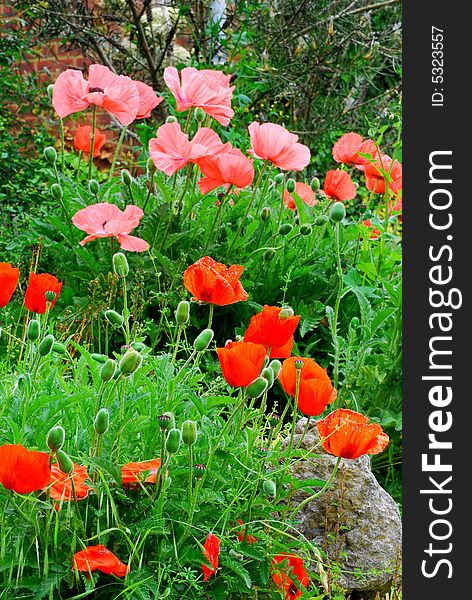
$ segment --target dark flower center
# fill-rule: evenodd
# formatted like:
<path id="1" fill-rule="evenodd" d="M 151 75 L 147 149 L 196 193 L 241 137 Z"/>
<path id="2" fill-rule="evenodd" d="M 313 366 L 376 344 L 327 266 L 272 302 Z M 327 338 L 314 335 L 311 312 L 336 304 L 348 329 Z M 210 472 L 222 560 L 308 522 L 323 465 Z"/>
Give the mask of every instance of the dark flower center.
<path id="1" fill-rule="evenodd" d="M 90 87 L 89 89 L 89 93 L 93 93 L 97 92 L 104 93 L 104 89 L 103 89 L 99 87 Z"/>

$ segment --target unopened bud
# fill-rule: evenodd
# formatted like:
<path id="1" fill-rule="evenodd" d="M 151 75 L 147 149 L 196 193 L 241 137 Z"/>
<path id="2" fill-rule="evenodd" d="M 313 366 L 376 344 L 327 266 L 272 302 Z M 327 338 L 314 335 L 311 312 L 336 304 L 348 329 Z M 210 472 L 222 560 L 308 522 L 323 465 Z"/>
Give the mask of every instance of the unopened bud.
<path id="1" fill-rule="evenodd" d="M 130 173 L 127 169 L 122 169 L 121 174 L 121 179 L 124 185 L 127 185 L 125 186 L 130 187 L 132 183 L 132 177 Z"/>
<path id="2" fill-rule="evenodd" d="M 295 226 L 298 226 L 300 223 L 300 218 L 298 214 L 296 214 L 294 218 L 294 222 Z"/>
<path id="3" fill-rule="evenodd" d="M 167 451 L 171 454 L 175 453 L 179 450 L 181 439 L 181 434 L 180 430 L 176 428 L 171 428 L 168 432 L 165 445 Z"/>
<path id="4" fill-rule="evenodd" d="M 329 211 L 329 217 L 333 222 L 338 223 L 342 221 L 346 214 L 346 211 L 343 203 L 339 202 L 335 202 L 331 207 Z"/>
<path id="5" fill-rule="evenodd" d="M 259 397 L 265 392 L 268 387 L 268 380 L 262 377 L 259 377 L 246 387 L 246 394 L 249 398 L 254 399 Z"/>
<path id="6" fill-rule="evenodd" d="M 264 262 L 269 262 L 273 260 L 276 254 L 275 250 L 271 249 L 269 249 L 264 252 L 263 257 Z"/>
<path id="7" fill-rule="evenodd" d="M 46 437 L 46 441 L 47 445 L 52 452 L 56 452 L 60 450 L 64 444 L 65 438 L 65 429 L 61 426 L 56 426 L 51 428 L 48 432 Z"/>
<path id="8" fill-rule="evenodd" d="M 197 337 L 194 342 L 194 349 L 198 352 L 202 352 L 206 350 L 209 346 L 213 339 L 214 335 L 214 331 L 211 329 L 204 329 Z"/>
<path id="9" fill-rule="evenodd" d="M 47 87 L 47 93 L 49 98 L 51 99 L 53 94 L 54 84 L 49 84 Z"/>
<path id="10" fill-rule="evenodd" d="M 40 334 L 40 324 L 38 320 L 34 319 L 33 319 L 29 322 L 27 332 L 27 339 L 30 341 L 35 341 L 39 338 Z"/>
<path id="11" fill-rule="evenodd" d="M 195 120 L 199 123 L 202 123 L 205 119 L 206 115 L 204 111 L 201 107 L 197 107 L 194 112 L 194 116 Z"/>
<path id="12" fill-rule="evenodd" d="M 283 173 L 277 173 L 279 174 L 275 175 L 274 180 L 276 184 L 279 184 L 284 182 L 284 179 L 285 177 Z"/>
<path id="13" fill-rule="evenodd" d="M 181 326 L 185 325 L 189 321 L 190 315 L 190 303 L 184 300 L 179 303 L 175 312 L 175 316 L 177 323 Z"/>
<path id="14" fill-rule="evenodd" d="M 153 177 L 157 170 L 157 168 L 152 159 L 153 158 L 148 158 L 146 166 L 147 168 L 148 177 L 151 178 Z"/>
<path id="15" fill-rule="evenodd" d="M 197 437 L 197 425 L 195 421 L 191 420 L 186 420 L 182 425 L 182 439 L 183 443 L 189 446 L 195 444 Z"/>
<path id="16" fill-rule="evenodd" d="M 260 213 L 260 217 L 262 221 L 267 221 L 270 217 L 270 212 L 271 214 L 270 208 L 266 206 L 267 207 L 263 207 Z"/>
<path id="17" fill-rule="evenodd" d="M 54 341 L 52 348 L 52 352 L 54 352 L 58 354 L 66 354 L 67 350 L 66 345 L 56 341 Z"/>
<path id="18" fill-rule="evenodd" d="M 63 190 L 60 184 L 54 182 L 51 186 L 50 190 L 53 197 L 57 200 L 61 200 L 63 197 Z"/>
<path id="19" fill-rule="evenodd" d="M 72 461 L 68 455 L 64 451 L 60 450 L 56 453 L 57 460 L 60 468 L 63 473 L 70 475 L 73 473 L 74 466 Z"/>
<path id="20" fill-rule="evenodd" d="M 108 356 L 101 354 L 96 353 L 92 353 L 90 356 L 91 359 L 99 363 L 106 363 L 108 359 Z"/>
<path id="21" fill-rule="evenodd" d="M 306 236 L 311 234 L 312 232 L 312 228 L 311 224 L 307 223 L 305 223 L 300 226 L 300 234 Z"/>
<path id="22" fill-rule="evenodd" d="M 289 306 L 284 306 L 278 315 L 279 319 L 285 320 L 294 316 L 294 310 Z"/>
<path id="23" fill-rule="evenodd" d="M 274 374 L 274 378 L 277 378 L 280 371 L 281 367 L 282 366 L 280 361 L 276 359 L 275 359 L 270 362 L 269 367 L 270 368 L 273 370 Z"/>
<path id="24" fill-rule="evenodd" d="M 100 377 L 103 382 L 107 382 L 113 379 L 117 368 L 117 362 L 113 359 L 108 359 L 102 366 L 100 369 Z"/>
<path id="25" fill-rule="evenodd" d="M 138 352 L 141 352 L 145 350 L 146 349 L 146 345 L 144 343 L 140 342 L 132 342 L 130 347 Z"/>
<path id="26" fill-rule="evenodd" d="M 296 187 L 296 183 L 294 179 L 290 178 L 289 178 L 286 183 L 286 188 L 289 193 L 293 193 L 294 192 Z"/>
<path id="27" fill-rule="evenodd" d="M 357 317 L 353 317 L 351 320 L 350 325 L 352 329 L 356 329 L 359 327 L 360 323 L 359 318 Z"/>
<path id="28" fill-rule="evenodd" d="M 314 222 L 315 226 L 322 226 L 326 224 L 328 220 L 328 216 L 326 215 L 321 215 L 317 217 Z"/>
<path id="29" fill-rule="evenodd" d="M 88 184 L 89 192 L 94 195 L 97 195 L 99 192 L 100 187 L 98 182 L 94 179 L 90 179 Z"/>
<path id="30" fill-rule="evenodd" d="M 51 165 L 55 165 L 55 164 L 57 160 L 57 153 L 54 147 L 50 146 L 49 146 L 44 149 L 44 155 L 46 159 Z"/>
<path id="31" fill-rule="evenodd" d="M 129 267 L 128 262 L 126 257 L 123 253 L 119 252 L 113 255 L 113 266 L 115 274 L 121 277 L 126 277 L 129 272 Z"/>
<path id="32" fill-rule="evenodd" d="M 274 382 L 274 374 L 271 368 L 264 368 L 261 373 L 261 377 L 267 380 L 268 386 L 270 388 L 271 388 Z"/>
<path id="33" fill-rule="evenodd" d="M 312 191 L 317 192 L 320 188 L 320 180 L 316 177 L 314 177 L 311 181 L 310 186 L 312 190 Z"/>
<path id="34" fill-rule="evenodd" d="M 286 224 L 282 224 L 279 228 L 278 233 L 283 236 L 287 235 L 292 231 L 293 227 L 291 224 L 285 223 Z"/>
<path id="35" fill-rule="evenodd" d="M 178 120 L 175 116 L 171 115 L 166 118 L 166 123 L 173 123 L 178 122 Z"/>
<path id="36" fill-rule="evenodd" d="M 276 497 L 276 485 L 274 481 L 265 479 L 263 482 L 263 490 L 266 495 L 272 498 Z"/>
<path id="37" fill-rule="evenodd" d="M 45 336 L 43 340 L 41 342 L 38 347 L 38 352 L 40 356 L 44 357 L 48 355 L 52 350 L 53 345 L 55 340 L 54 339 L 54 335 L 50 334 L 46 336 Z"/>
<path id="38" fill-rule="evenodd" d="M 142 358 L 140 354 L 133 349 L 129 349 L 123 356 L 120 361 L 119 365 L 120 371 L 124 375 L 130 375 L 138 369 L 142 362 Z"/>
<path id="39" fill-rule="evenodd" d="M 108 310 L 104 312 L 105 316 L 105 317 L 110 324 L 114 326 L 119 327 L 123 325 L 124 321 L 124 317 L 116 311 L 112 310 Z"/>
<path id="40" fill-rule="evenodd" d="M 94 420 L 93 424 L 95 432 L 99 435 L 104 435 L 107 431 L 109 427 L 110 418 L 109 411 L 105 408 L 101 408 L 97 413 Z"/>

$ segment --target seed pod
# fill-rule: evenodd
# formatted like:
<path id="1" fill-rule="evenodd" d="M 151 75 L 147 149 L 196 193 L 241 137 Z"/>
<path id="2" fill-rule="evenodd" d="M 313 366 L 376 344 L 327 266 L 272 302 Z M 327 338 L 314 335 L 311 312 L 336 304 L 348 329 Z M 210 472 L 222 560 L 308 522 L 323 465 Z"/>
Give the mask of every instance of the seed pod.
<path id="1" fill-rule="evenodd" d="M 73 473 L 73 467 L 74 469 L 73 463 L 69 456 L 63 451 L 59 450 L 56 454 L 57 460 L 60 468 L 63 473 L 70 475 Z"/>
<path id="2" fill-rule="evenodd" d="M 300 226 L 300 234 L 306 236 L 311 234 L 312 232 L 312 228 L 311 224 L 307 223 L 305 223 Z"/>
<path id="3" fill-rule="evenodd" d="M 285 320 L 294 316 L 294 310 L 289 306 L 284 306 L 278 315 L 279 319 Z"/>
<path id="4" fill-rule="evenodd" d="M 274 382 L 274 374 L 271 368 L 264 368 L 261 373 L 261 377 L 267 380 L 268 386 L 270 388 L 271 388 Z"/>
<path id="5" fill-rule="evenodd" d="M 45 292 L 45 298 L 47 302 L 53 302 L 55 299 L 57 295 L 56 292 L 50 290 Z"/>
<path id="6" fill-rule="evenodd" d="M 167 411 L 157 417 L 157 421 L 159 425 L 161 430 L 168 430 L 176 428 L 175 417 L 173 413 L 169 411 Z"/>
<path id="7" fill-rule="evenodd" d="M 63 197 L 63 190 L 60 184 L 54 182 L 51 186 L 50 190 L 53 197 L 57 200 L 61 200 Z"/>
<path id="8" fill-rule="evenodd" d="M 195 120 L 199 123 L 202 123 L 205 119 L 206 115 L 204 111 L 201 107 L 197 107 L 194 112 L 194 116 Z"/>
<path id="9" fill-rule="evenodd" d="M 99 363 L 106 363 L 108 359 L 108 356 L 101 354 L 96 353 L 92 353 L 90 356 L 92 360 L 93 360 Z"/>
<path id="10" fill-rule="evenodd" d="M 54 336 L 51 334 L 46 335 L 41 342 L 38 347 L 38 351 L 40 355 L 40 356 L 44 357 L 48 355 L 52 350 L 53 345 L 55 340 L 54 341 Z"/>
<path id="11" fill-rule="evenodd" d="M 175 116 L 171 115 L 166 118 L 166 123 L 173 123 L 178 122 L 178 120 Z"/>
<path id="12" fill-rule="evenodd" d="M 280 371 L 281 367 L 282 366 L 280 361 L 276 359 L 275 359 L 270 362 L 269 367 L 270 368 L 273 370 L 274 374 L 274 378 L 277 378 Z"/>
<path id="13" fill-rule="evenodd" d="M 304 361 L 300 359 L 296 360 L 294 362 L 295 369 L 300 370 L 302 369 L 304 365 Z"/>
<path id="14" fill-rule="evenodd" d="M 272 498 L 276 497 L 276 485 L 274 481 L 265 479 L 263 482 L 263 490 L 266 495 Z"/>
<path id="15" fill-rule="evenodd" d="M 269 262 L 273 260 L 276 255 L 276 253 L 274 249 L 269 249 L 264 252 L 263 257 L 264 262 Z"/>
<path id="16" fill-rule="evenodd" d="M 97 413 L 94 420 L 93 424 L 95 432 L 99 435 L 104 435 L 107 431 L 109 427 L 110 418 L 109 411 L 105 408 L 101 408 Z"/>
<path id="17" fill-rule="evenodd" d="M 49 146 L 44 149 L 44 155 L 46 159 L 51 165 L 55 165 L 55 164 L 57 160 L 57 152 L 54 147 L 50 146 Z"/>
<path id="18" fill-rule="evenodd" d="M 126 277 L 129 272 L 129 267 L 128 262 L 126 257 L 123 253 L 119 252 L 113 255 L 113 266 L 115 274 L 121 277 Z"/>
<path id="19" fill-rule="evenodd" d="M 312 190 L 312 191 L 317 192 L 320 188 L 320 180 L 316 177 L 314 177 L 311 181 L 310 186 Z"/>
<path id="20" fill-rule="evenodd" d="M 52 352 L 54 352 L 58 354 L 66 354 L 67 350 L 66 345 L 58 342 L 56 341 L 54 341 L 52 348 Z"/>
<path id="21" fill-rule="evenodd" d="M 119 364 L 120 372 L 124 375 L 130 375 L 134 373 L 138 369 L 142 362 L 142 358 L 140 354 L 133 349 L 129 349 L 122 357 Z"/>
<path id="22" fill-rule="evenodd" d="M 326 215 L 321 215 L 317 217 L 316 218 L 314 222 L 315 226 L 322 226 L 327 223 L 328 219 L 328 216 Z"/>
<path id="23" fill-rule="evenodd" d="M 274 182 L 277 184 L 279 184 L 283 183 L 285 177 L 283 173 L 278 173 L 274 178 Z"/>
<path id="24" fill-rule="evenodd" d="M 186 420 L 182 425 L 182 439 L 183 443 L 189 446 L 195 444 L 197 437 L 197 425 L 195 421 L 191 420 Z"/>
<path id="25" fill-rule="evenodd" d="M 276 427 L 280 422 L 280 416 L 276 413 L 272 413 L 269 417 L 269 423 L 271 426 L 272 427 Z"/>
<path id="26" fill-rule="evenodd" d="M 105 316 L 105 317 L 110 324 L 114 326 L 119 327 L 123 325 L 124 321 L 124 317 L 116 311 L 112 310 L 108 310 L 104 312 Z"/>
<path id="27" fill-rule="evenodd" d="M 286 188 L 289 193 L 293 193 L 294 192 L 296 187 L 296 183 L 294 179 L 293 178 L 289 178 L 286 183 Z"/>
<path id="28" fill-rule="evenodd" d="M 46 437 L 46 441 L 47 445 L 52 452 L 56 452 L 60 450 L 64 444 L 65 438 L 65 429 L 61 426 L 56 426 L 51 428 L 48 432 Z"/>
<path id="29" fill-rule="evenodd" d="M 199 480 L 201 479 L 206 470 L 206 466 L 202 464 L 195 464 L 194 467 L 194 474 L 196 479 Z"/>
<path id="30" fill-rule="evenodd" d="M 184 300 L 179 303 L 175 312 L 175 316 L 177 323 L 181 326 L 185 325 L 189 321 L 190 315 L 190 303 Z"/>
<path id="31" fill-rule="evenodd" d="M 99 193 L 99 188 L 100 190 L 99 184 L 95 179 L 91 179 L 90 181 L 89 179 L 88 187 L 91 194 L 96 195 Z"/>
<path id="32" fill-rule="evenodd" d="M 214 335 L 214 331 L 211 329 L 204 329 L 197 337 L 194 342 L 194 349 L 198 352 L 202 352 L 206 350 L 209 346 L 213 339 Z"/>
<path id="33" fill-rule="evenodd" d="M 285 223 L 286 224 L 282 224 L 279 228 L 278 233 L 283 236 L 287 235 L 292 231 L 293 227 L 291 224 Z"/>
<path id="34" fill-rule="evenodd" d="M 346 211 L 344 206 L 343 203 L 339 202 L 335 202 L 331 207 L 329 211 L 329 217 L 333 222 L 338 223 L 342 221 L 346 214 Z"/>
<path id="35" fill-rule="evenodd" d="M 121 174 L 121 179 L 124 185 L 127 185 L 125 186 L 130 187 L 132 183 L 132 177 L 130 173 L 127 169 L 122 169 Z"/>
<path id="36" fill-rule="evenodd" d="M 170 454 L 174 454 L 179 450 L 181 439 L 181 434 L 180 430 L 176 428 L 171 428 L 168 432 L 165 445 L 166 449 Z"/>
<path id="37" fill-rule="evenodd" d="M 107 382 L 111 380 L 114 376 L 117 368 L 117 362 L 113 359 L 108 359 L 102 366 L 100 369 L 100 377 L 103 382 Z"/>
<path id="38" fill-rule="evenodd" d="M 35 341 L 39 338 L 40 334 L 40 324 L 38 320 L 34 319 L 33 319 L 29 322 L 27 332 L 27 339 L 30 341 Z"/>
<path id="39" fill-rule="evenodd" d="M 268 380 L 262 377 L 259 377 L 246 387 L 246 394 L 249 398 L 254 399 L 259 397 L 265 392 L 268 387 Z"/>
<path id="40" fill-rule="evenodd" d="M 271 214 L 270 208 L 266 206 L 267 207 L 263 207 L 260 213 L 260 217 L 262 221 L 267 221 L 270 217 L 270 212 Z"/>

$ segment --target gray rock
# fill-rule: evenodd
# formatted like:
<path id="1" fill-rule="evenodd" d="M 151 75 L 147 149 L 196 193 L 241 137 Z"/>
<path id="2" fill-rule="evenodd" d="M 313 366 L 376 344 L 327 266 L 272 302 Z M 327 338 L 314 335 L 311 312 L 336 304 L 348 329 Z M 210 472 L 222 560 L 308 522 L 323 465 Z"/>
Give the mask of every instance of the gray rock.
<path id="1" fill-rule="evenodd" d="M 376 592 L 384 593 L 390 589 L 392 582 L 399 583 L 399 569 L 401 557 L 401 520 L 398 506 L 388 493 L 381 487 L 372 473 L 368 455 L 354 460 L 342 459 L 336 476 L 330 488 L 320 496 L 303 507 L 296 517 L 300 520 L 299 528 L 306 538 L 311 540 L 341 567 L 341 573 L 336 579 L 337 584 L 346 590 L 361 592 L 356 598 L 376 598 Z M 314 449 L 309 459 L 296 463 L 292 468 L 293 475 L 302 479 L 316 478 L 328 480 L 337 458 L 323 451 L 315 423 L 311 422 L 300 448 Z M 294 445 L 298 444 L 306 425 L 306 419 L 302 418 L 297 424 L 294 437 Z M 295 506 L 309 496 L 305 491 L 297 491 L 293 498 Z M 284 445 L 289 444 L 286 438 Z"/>

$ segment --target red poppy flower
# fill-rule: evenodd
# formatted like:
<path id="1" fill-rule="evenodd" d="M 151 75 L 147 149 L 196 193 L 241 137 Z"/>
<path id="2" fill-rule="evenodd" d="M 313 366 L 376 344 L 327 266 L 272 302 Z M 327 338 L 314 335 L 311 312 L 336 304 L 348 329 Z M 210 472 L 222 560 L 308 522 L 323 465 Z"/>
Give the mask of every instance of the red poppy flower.
<path id="1" fill-rule="evenodd" d="M 240 150 L 234 148 L 227 152 L 221 153 L 217 155 L 208 155 L 198 159 L 197 162 L 204 176 L 199 180 L 198 185 L 201 192 L 205 194 L 219 187 L 225 187 L 227 190 L 231 186 L 241 189 L 251 184 L 254 178 L 254 172 L 253 161 L 245 156 Z"/>
<path id="2" fill-rule="evenodd" d="M 365 454 L 380 454 L 389 443 L 389 437 L 383 431 L 380 425 L 369 422 L 368 418 L 361 414 L 348 409 L 339 409 L 334 411 L 321 420 L 317 422 L 317 427 L 321 437 L 324 450 L 336 456 L 348 459 L 355 459 Z"/>
<path id="3" fill-rule="evenodd" d="M 62 282 L 59 282 L 55 276 L 45 273 L 40 274 L 30 273 L 28 284 L 25 295 L 25 304 L 28 310 L 40 314 L 44 314 L 46 311 L 46 292 L 50 291 L 55 293 L 55 297 L 50 303 L 50 308 L 52 308 L 56 302 L 62 286 Z"/>
<path id="4" fill-rule="evenodd" d="M 277 588 L 285 590 L 285 600 L 295 600 L 303 595 L 297 584 L 299 584 L 306 588 L 309 583 L 308 575 L 303 565 L 302 559 L 292 554 L 281 554 L 274 557 L 272 564 L 272 576 Z M 298 580 L 296 583 L 288 576 L 287 572 L 288 570 L 290 575 L 295 575 Z M 281 563 L 288 563 L 287 567 L 282 564 L 282 568 L 277 566 Z"/>
<path id="5" fill-rule="evenodd" d="M 112 552 L 102 545 L 90 546 L 74 554 L 72 564 L 72 568 L 87 573 L 98 570 L 107 574 L 112 574 L 118 577 L 124 577 L 129 571 L 129 567 L 116 557 Z"/>
<path id="6" fill-rule="evenodd" d="M 234 265 L 228 268 L 223 264 L 217 262 L 209 256 L 204 256 L 195 263 L 186 269 L 183 275 L 183 282 L 185 287 L 192 295 L 197 300 L 221 306 L 232 304 L 241 301 L 247 300 L 248 294 L 244 289 L 239 280 L 244 269 L 242 266 Z"/>
<path id="7" fill-rule="evenodd" d="M 295 182 L 295 193 L 299 196 L 303 203 L 311 207 L 317 203 L 315 192 L 311 188 L 310 186 L 305 183 L 301 182 Z M 286 190 L 284 192 L 284 203 L 290 210 L 296 211 L 296 205 L 292 194 Z"/>
<path id="8" fill-rule="evenodd" d="M 121 471 L 123 485 L 132 485 L 140 482 L 145 483 L 155 483 L 157 473 L 161 465 L 161 459 L 156 459 L 140 462 L 131 462 L 122 466 Z M 144 478 L 144 473 L 147 476 Z"/>
<path id="9" fill-rule="evenodd" d="M 362 221 L 362 225 L 371 229 L 370 239 L 374 239 L 378 238 L 381 233 L 379 229 L 375 227 L 374 228 L 370 219 L 369 219 Z"/>
<path id="10" fill-rule="evenodd" d="M 60 500 L 69 501 L 74 499 L 72 487 L 72 480 L 73 482 L 77 500 L 85 499 L 88 495 L 92 488 L 85 483 L 85 480 L 88 479 L 88 473 L 86 467 L 73 463 L 73 472 L 71 476 L 63 472 L 57 464 L 53 464 L 51 468 L 51 484 L 49 488 L 49 494 L 52 499 L 60 501 Z"/>
<path id="11" fill-rule="evenodd" d="M 266 347 L 260 344 L 256 344 L 251 342 L 234 342 L 228 341 L 224 348 L 217 348 L 217 352 L 224 378 L 231 387 L 246 387 L 259 377 L 267 351 Z"/>
<path id="12" fill-rule="evenodd" d="M 220 550 L 220 542 L 219 538 L 212 533 L 209 533 L 204 544 L 203 549 L 203 554 L 213 568 L 209 568 L 207 565 L 203 564 L 201 565 L 204 576 L 204 581 L 207 581 L 211 575 L 215 574 L 218 566 L 218 558 Z"/>
<path id="13" fill-rule="evenodd" d="M 0 447 L 0 483 L 6 488 L 14 491 L 20 494 L 24 494 L 43 489 L 49 484 L 50 479 L 49 454 L 42 452 L 26 450 L 22 445 L 16 444 L 5 444 Z"/>
<path id="14" fill-rule="evenodd" d="M 343 135 L 334 145 L 332 151 L 333 158 L 337 162 L 355 166 L 360 170 L 364 170 L 365 165 L 369 163 L 368 159 L 361 156 L 358 153 L 368 154 L 373 157 L 376 153 L 375 141 L 369 139 L 365 140 L 357 133 L 352 132 Z"/>
<path id="15" fill-rule="evenodd" d="M 314 416 L 321 414 L 324 410 L 327 404 L 331 402 L 336 398 L 337 394 L 326 371 L 311 358 L 291 357 L 284 361 L 279 373 L 279 379 L 285 392 L 292 397 L 296 397 L 296 372 L 295 361 L 303 361 L 303 366 L 300 373 L 300 380 L 298 402 L 298 407 L 305 415 Z"/>
<path id="16" fill-rule="evenodd" d="M 389 184 L 388 185 L 389 190 L 395 194 L 399 192 L 402 188 L 402 165 L 397 161 L 385 154 L 381 154 L 374 162 L 366 165 L 364 170 L 366 177 L 366 185 L 369 191 L 380 194 L 384 194 L 386 190 L 386 180 L 382 171 L 388 175 Z"/>
<path id="17" fill-rule="evenodd" d="M 11 267 L 12 264 L 0 262 L 0 308 L 5 307 L 10 301 L 18 282 L 20 273 L 18 268 Z"/>
<path id="18" fill-rule="evenodd" d="M 243 542 L 244 540 L 249 544 L 255 543 L 257 542 L 257 538 L 255 538 L 252 534 L 246 535 L 245 530 L 236 533 L 239 542 Z M 239 525 L 243 525 L 243 521 L 241 519 L 237 519 L 237 521 Z"/>
<path id="19" fill-rule="evenodd" d="M 283 170 L 292 170 L 301 171 L 309 164 L 311 156 L 309 148 L 305 145 L 298 142 L 298 136 L 290 132 L 283 127 L 279 125 L 271 123 L 262 123 L 254 122 L 249 125 L 248 130 L 250 135 L 251 149 L 248 153 L 257 158 L 270 161 L 273 164 Z"/>
<path id="20" fill-rule="evenodd" d="M 92 127 L 87 125 L 84 126 L 78 125 L 74 140 L 74 148 L 78 151 L 84 152 L 85 154 L 89 155 L 90 151 Z M 93 153 L 93 157 L 99 156 L 102 147 L 106 141 L 106 135 L 97 128 L 95 130 Z"/>
<path id="21" fill-rule="evenodd" d="M 283 308 L 264 305 L 263 310 L 255 315 L 251 317 L 250 323 L 244 335 L 244 341 L 263 345 L 272 348 L 277 348 L 285 346 L 291 339 L 301 317 L 293 315 L 286 318 L 279 318 Z"/>
<path id="22" fill-rule="evenodd" d="M 331 170 L 327 172 L 324 184 L 324 189 L 319 192 L 320 194 L 332 199 L 340 201 L 352 200 L 356 195 L 357 189 L 348 173 L 339 169 L 337 170 Z"/>

